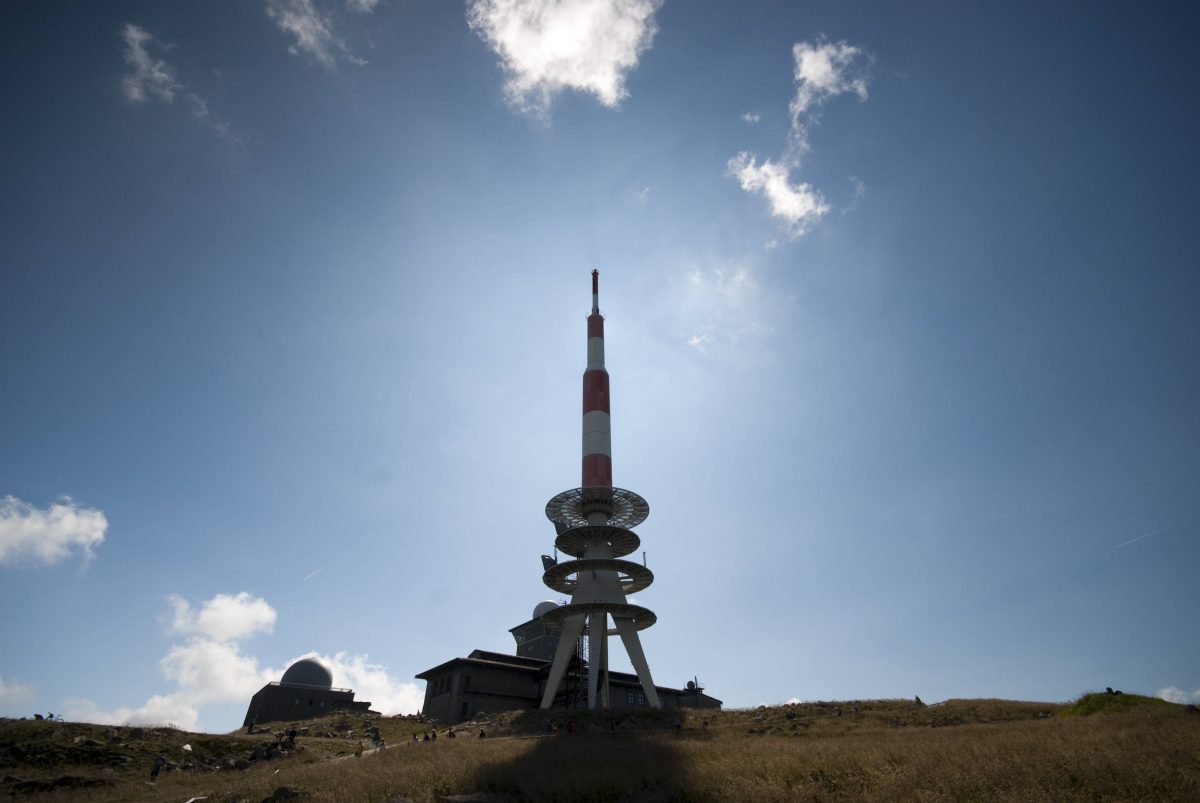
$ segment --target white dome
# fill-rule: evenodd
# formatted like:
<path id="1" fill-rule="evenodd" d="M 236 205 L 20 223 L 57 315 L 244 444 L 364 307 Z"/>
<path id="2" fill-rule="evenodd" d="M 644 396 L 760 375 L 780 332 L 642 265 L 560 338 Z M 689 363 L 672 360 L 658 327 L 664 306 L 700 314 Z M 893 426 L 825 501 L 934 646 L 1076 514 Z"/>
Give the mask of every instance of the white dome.
<path id="1" fill-rule="evenodd" d="M 532 619 L 539 619 L 546 613 L 558 607 L 558 603 L 550 600 L 546 600 L 537 604 L 533 610 Z"/>

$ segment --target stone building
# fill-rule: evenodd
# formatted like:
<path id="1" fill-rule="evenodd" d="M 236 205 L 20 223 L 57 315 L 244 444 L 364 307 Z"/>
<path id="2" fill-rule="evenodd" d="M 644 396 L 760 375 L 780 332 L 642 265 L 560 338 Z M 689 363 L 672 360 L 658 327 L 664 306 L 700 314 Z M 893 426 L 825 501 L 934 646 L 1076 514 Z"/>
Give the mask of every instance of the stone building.
<path id="1" fill-rule="evenodd" d="M 445 724 L 456 724 L 471 719 L 476 713 L 537 708 L 542 700 L 553 656 L 558 644 L 558 636 L 543 625 L 541 615 L 557 605 L 549 601 L 537 605 L 532 619 L 510 630 L 516 642 L 516 655 L 475 649 L 466 658 L 454 658 L 415 676 L 427 683 L 423 707 L 423 714 Z M 554 708 L 587 708 L 587 662 L 578 647 L 555 697 Z M 609 698 L 608 709 L 650 708 L 636 674 L 610 671 L 608 675 Z M 721 708 L 722 701 L 708 695 L 694 682 L 681 689 L 654 685 L 664 709 L 693 708 Z"/>
<path id="2" fill-rule="evenodd" d="M 307 658 L 296 662 L 287 669 L 279 682 L 268 683 L 253 696 L 248 707 L 243 726 L 270 722 L 306 719 L 331 711 L 369 712 L 370 702 L 354 701 L 354 693 L 351 689 L 333 688 L 331 671 L 315 660 Z"/>

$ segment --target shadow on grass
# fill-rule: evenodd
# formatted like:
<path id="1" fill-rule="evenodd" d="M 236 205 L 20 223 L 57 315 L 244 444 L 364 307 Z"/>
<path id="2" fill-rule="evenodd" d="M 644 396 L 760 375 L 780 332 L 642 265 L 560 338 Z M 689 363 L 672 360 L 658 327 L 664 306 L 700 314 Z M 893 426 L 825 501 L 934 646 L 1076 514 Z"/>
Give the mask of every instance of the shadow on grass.
<path id="1" fill-rule="evenodd" d="M 676 735 L 667 713 L 607 715 L 556 711 L 549 718 L 558 729 L 556 734 L 528 738 L 529 747 L 513 760 L 480 768 L 474 778 L 478 791 L 507 793 L 520 801 L 566 803 L 585 802 L 656 803 L 696 798 L 689 788 L 681 741 L 692 737 Z M 536 711 L 522 717 L 523 732 L 544 732 L 546 712 Z M 567 721 L 574 723 L 574 733 L 567 733 Z"/>

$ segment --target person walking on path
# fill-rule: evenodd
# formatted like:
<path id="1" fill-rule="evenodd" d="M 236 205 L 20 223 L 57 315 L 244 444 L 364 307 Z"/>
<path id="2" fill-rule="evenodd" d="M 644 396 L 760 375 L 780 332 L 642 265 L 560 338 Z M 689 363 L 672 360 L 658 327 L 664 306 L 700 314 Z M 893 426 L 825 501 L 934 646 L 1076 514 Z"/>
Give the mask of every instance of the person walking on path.
<path id="1" fill-rule="evenodd" d="M 151 782 L 155 782 L 160 772 L 166 765 L 167 761 L 164 755 L 160 753 L 156 758 L 152 766 L 151 773 Z"/>

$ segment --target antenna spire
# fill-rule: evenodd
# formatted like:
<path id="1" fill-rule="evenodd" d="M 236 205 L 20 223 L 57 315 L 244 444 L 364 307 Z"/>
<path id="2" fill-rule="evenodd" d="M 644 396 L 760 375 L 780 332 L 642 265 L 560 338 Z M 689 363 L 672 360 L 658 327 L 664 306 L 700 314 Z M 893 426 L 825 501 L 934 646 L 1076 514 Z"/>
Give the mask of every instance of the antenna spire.
<path id="1" fill-rule="evenodd" d="M 587 366 L 583 376 L 583 487 L 612 487 L 612 465 L 610 432 L 609 379 L 604 360 L 604 320 L 598 310 L 598 270 L 592 270 L 592 310 L 587 319 Z"/>

